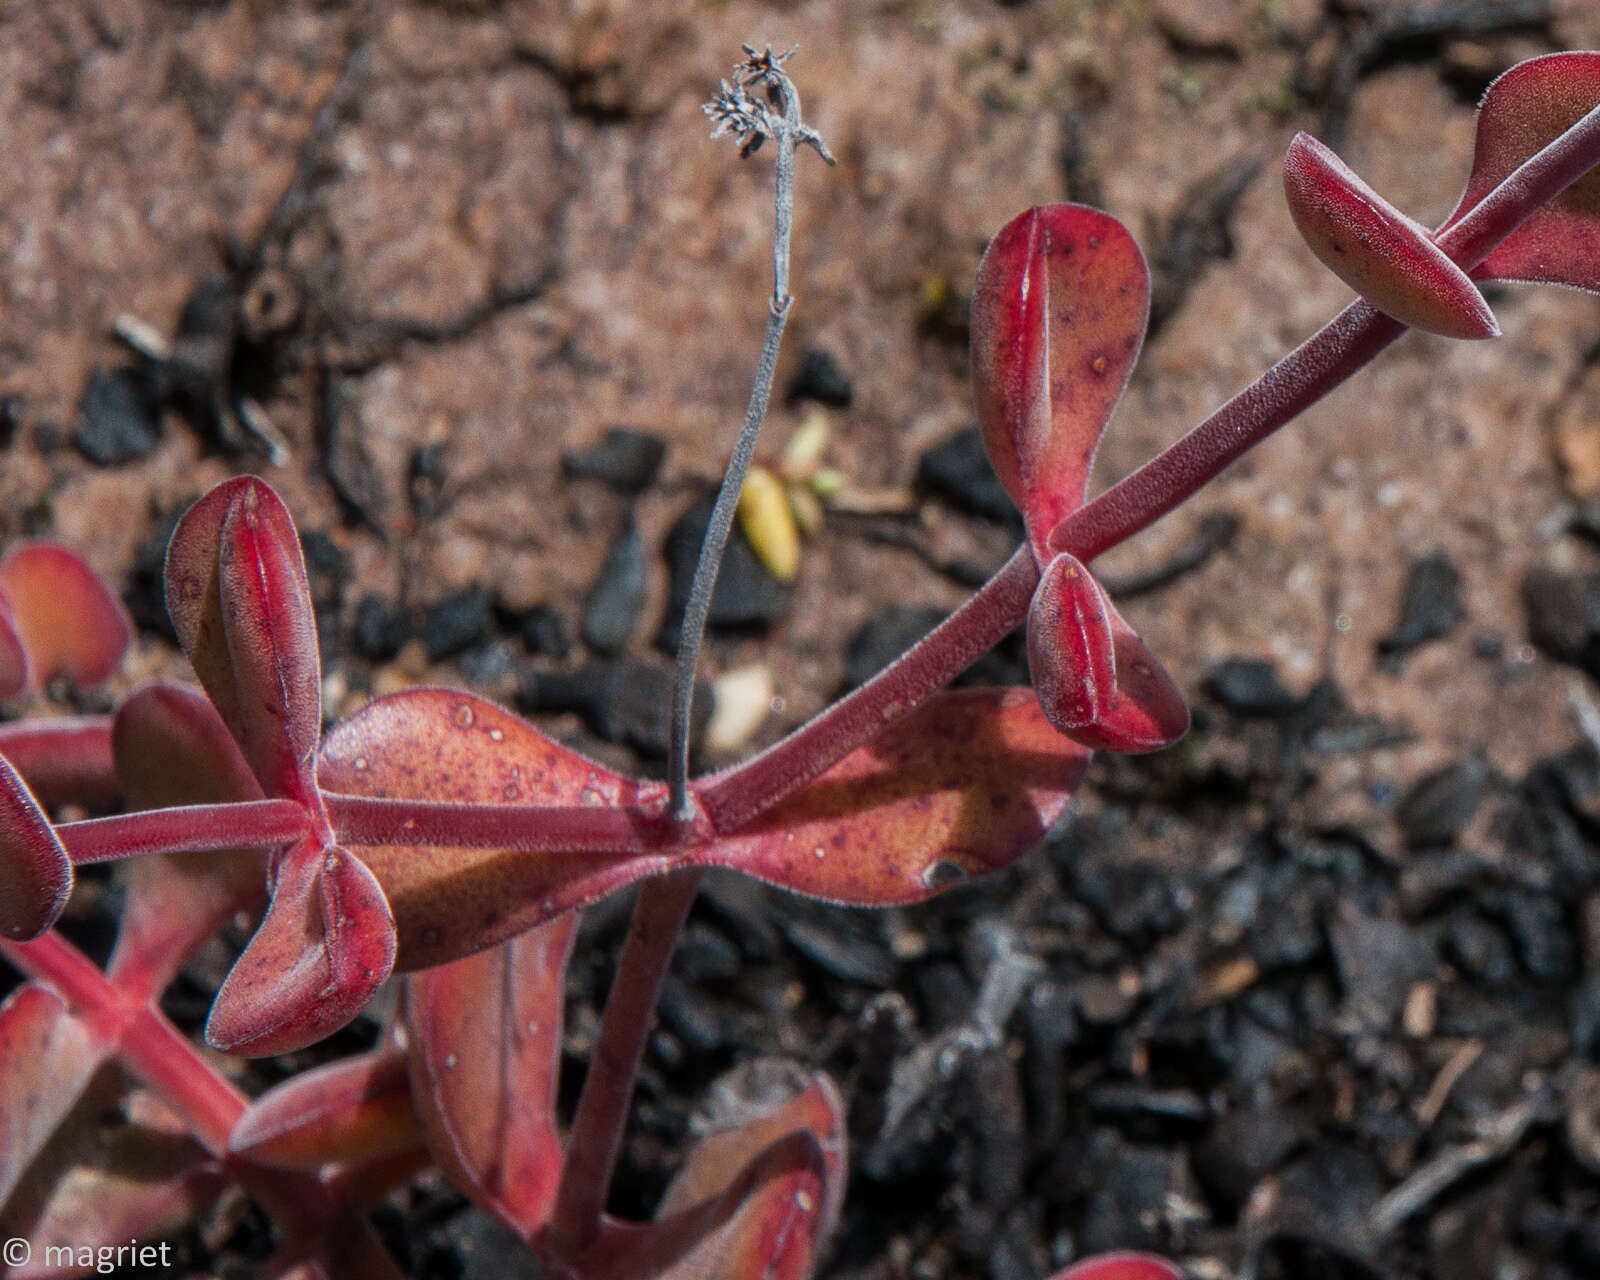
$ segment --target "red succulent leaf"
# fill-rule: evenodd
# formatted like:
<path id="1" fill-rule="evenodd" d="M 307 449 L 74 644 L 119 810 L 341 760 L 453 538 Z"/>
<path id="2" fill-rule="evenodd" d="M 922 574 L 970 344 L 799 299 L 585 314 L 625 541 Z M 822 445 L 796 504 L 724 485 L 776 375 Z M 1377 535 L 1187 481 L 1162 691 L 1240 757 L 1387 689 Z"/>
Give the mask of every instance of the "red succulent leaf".
<path id="1" fill-rule="evenodd" d="M 1129 1252 L 1093 1256 L 1057 1273 L 1051 1280 L 1183 1280 L 1183 1273 L 1172 1264 L 1156 1256 Z"/>
<path id="2" fill-rule="evenodd" d="M 816 1141 L 823 1160 L 824 1194 L 817 1208 L 817 1235 L 826 1236 L 837 1222 L 847 1176 L 845 1112 L 832 1080 L 786 1059 L 758 1059 L 735 1069 L 713 1085 L 710 1118 L 657 1208 L 658 1220 L 685 1210 L 731 1185 L 745 1166 L 771 1144 L 796 1128 L 808 1132 Z"/>
<path id="3" fill-rule="evenodd" d="M 321 717 L 319 661 L 314 619 L 304 564 L 293 523 L 281 500 L 266 483 L 248 476 L 223 483 L 197 502 L 180 521 L 167 548 L 166 600 L 178 637 L 200 680 L 268 795 L 293 798 L 313 808 L 317 804 L 314 762 Z"/>
<path id="4" fill-rule="evenodd" d="M 1041 545 L 1060 521 L 1083 504 L 1094 451 L 1136 361 L 1148 316 L 1148 274 L 1140 249 L 1120 222 L 1104 213 L 1078 204 L 1035 207 L 1013 219 L 993 238 L 979 267 L 972 304 L 971 364 L 978 416 L 988 454 L 1002 482 L 1023 513 L 1032 541 Z"/>
<path id="5" fill-rule="evenodd" d="M 1293 221 L 1317 258 L 1349 286 L 1390 317 L 1416 328 L 1454 338 L 1477 339 L 1498 336 L 1499 330 L 1492 313 L 1469 277 L 1432 241 L 1426 229 L 1386 201 L 1322 143 L 1304 133 L 1298 133 L 1287 150 L 1283 169 L 1285 191 Z"/>
<path id="6" fill-rule="evenodd" d="M 1056 733 L 1027 689 L 970 689 L 937 694 L 802 789 L 693 860 L 731 867 L 796 892 L 858 905 L 890 905 L 921 901 L 964 879 L 1003 870 L 1037 843 L 1066 807 L 1088 763 L 1090 753 Z"/>
<path id="7" fill-rule="evenodd" d="M 206 1028 L 206 1039 L 215 1048 L 249 1056 L 269 1056 L 301 1048 L 337 1031 L 357 1015 L 393 968 L 396 948 L 395 924 L 381 889 L 366 865 L 345 850 L 307 839 L 278 860 L 268 911 L 252 940 L 230 972 L 215 1000 Z"/>
<path id="8" fill-rule="evenodd" d="M 1059 552 L 1045 568 L 1030 605 L 1027 628 L 1030 671 L 1043 713 L 1055 728 L 1086 747 L 1123 753 L 1150 752 L 1173 744 L 1188 730 L 1188 707 L 1170 676 L 1122 617 L 1088 569 L 1072 555 Z"/>
<path id="9" fill-rule="evenodd" d="M 33 687 L 32 676 L 29 659 L 10 604 L 3 592 L 0 592 L 0 701 L 8 700 Z"/>
<path id="10" fill-rule="evenodd" d="M 37 800 L 46 809 L 66 802 L 98 807 L 110 804 L 121 796 L 121 787 L 115 775 L 110 743 L 110 718 L 102 716 L 72 716 L 35 719 L 0 725 L 0 752 L 23 777 Z"/>
<path id="11" fill-rule="evenodd" d="M 526 1237 L 543 1225 L 554 1203 L 562 1169 L 562 1152 L 555 1111 L 562 1036 L 565 970 L 576 932 L 577 916 L 571 912 L 492 949 L 416 975 L 409 980 L 406 1003 L 413 1090 L 431 1152 L 456 1185 Z"/>
<path id="12" fill-rule="evenodd" d="M 65 906 L 73 885 L 73 869 L 68 853 L 21 776 L 4 757 L 0 755 L 0 936 L 16 941 L 32 941 L 49 929 Z"/>
<path id="13" fill-rule="evenodd" d="M 5 1205 L 23 1173 L 72 1109 L 91 1078 L 108 1056 L 112 1048 L 73 1015 L 57 992 L 35 982 L 16 988 L 0 1007 L 0 1206 Z"/>
<path id="14" fill-rule="evenodd" d="M 19 640 L 26 657 L 23 688 L 35 688 L 64 675 L 85 687 L 101 683 L 115 670 L 130 642 L 134 631 L 126 610 L 101 577 L 75 552 L 53 543 L 31 543 L 15 549 L 0 562 L 0 597 L 6 601 L 9 627 L 0 622 L 0 697 L 13 696 L 6 688 L 15 675 L 13 643 Z"/>
<path id="15" fill-rule="evenodd" d="M 303 1072 L 280 1084 L 252 1103 L 228 1137 L 228 1153 L 259 1165 L 278 1168 L 312 1170 L 326 1164 L 383 1156 L 419 1144 L 423 1139 L 412 1100 L 407 1056 L 394 1046 L 385 1047 Z"/>
<path id="16" fill-rule="evenodd" d="M 152 994 L 168 983 L 195 948 L 235 914 L 252 906 L 265 893 L 263 857 L 255 851 L 174 854 L 128 860 L 118 868 L 126 889 L 126 906 L 108 975 L 120 986 Z M 175 686 L 157 684 L 138 689 L 118 710 L 111 731 L 112 754 L 131 810 L 260 799 L 262 789 L 212 704 L 200 694 Z"/>
<path id="17" fill-rule="evenodd" d="M 1461 199 L 1444 226 L 1453 225 L 1526 160 L 1600 104 L 1600 52 L 1565 52 L 1534 58 L 1513 66 L 1490 85 L 1479 108 L 1473 168 Z M 1600 171 L 1592 171 L 1524 221 L 1472 271 L 1474 278 L 1556 283 L 1600 292 Z"/>
<path id="18" fill-rule="evenodd" d="M 126 1092 L 116 1073 L 107 1073 L 90 1089 L 38 1159 L 28 1177 L 0 1215 L 0 1235 L 28 1240 L 32 1257 L 5 1273 L 19 1280 L 91 1275 L 104 1269 L 99 1250 L 156 1240 L 195 1220 L 222 1191 L 226 1181 L 204 1150 L 189 1137 L 181 1121 L 151 1094 L 142 1090 Z"/>
<path id="19" fill-rule="evenodd" d="M 332 730 L 322 745 L 318 776 L 325 790 L 372 796 L 467 803 L 586 804 L 600 807 L 640 803 L 641 786 L 549 740 L 525 721 L 481 698 L 451 690 L 417 689 L 376 700 Z M 372 869 L 392 906 L 401 940 L 397 966 L 404 972 L 443 964 L 505 940 L 666 865 L 669 860 L 531 850 L 351 844 L 351 850 Z"/>
<path id="20" fill-rule="evenodd" d="M 598 1243 L 571 1267 L 582 1280 L 627 1280 L 646 1273 L 660 1280 L 801 1280 L 810 1275 L 818 1245 L 835 1223 L 845 1176 L 845 1133 L 843 1107 L 827 1078 L 768 1060 L 735 1072 L 733 1076 L 782 1085 L 786 1100 L 774 1103 L 757 1097 L 734 1097 L 720 1125 L 694 1148 L 661 1202 L 656 1221 L 649 1224 L 605 1223 Z"/>

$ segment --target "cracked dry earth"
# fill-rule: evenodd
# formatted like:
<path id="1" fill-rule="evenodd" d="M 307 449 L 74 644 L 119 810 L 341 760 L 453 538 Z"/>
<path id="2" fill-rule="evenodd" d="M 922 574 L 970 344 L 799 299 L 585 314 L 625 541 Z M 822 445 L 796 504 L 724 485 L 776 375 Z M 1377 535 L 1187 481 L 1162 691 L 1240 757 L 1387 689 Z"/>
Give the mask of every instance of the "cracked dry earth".
<path id="1" fill-rule="evenodd" d="M 259 470 L 285 497 L 308 539 L 332 717 L 410 682 L 462 683 L 531 709 L 545 731 L 614 765 L 651 770 L 652 707 L 621 707 L 593 659 L 660 664 L 668 531 L 718 475 L 747 395 L 770 283 L 770 158 L 708 143 L 700 107 L 747 42 L 802 45 L 790 69 L 839 167 L 800 155 L 792 318 L 767 437 L 771 451 L 820 408 L 844 485 L 787 593 L 755 579 L 767 621 L 715 634 L 707 674 L 765 665 L 771 711 L 733 755 L 755 749 L 822 706 L 888 642 L 955 605 L 1015 542 L 975 483 L 941 483 L 926 457 L 970 427 L 963 299 L 988 235 L 1028 204 L 1071 198 L 1108 208 L 1139 236 L 1154 269 L 1156 327 L 1099 455 L 1097 486 L 1123 476 L 1337 311 L 1348 294 L 1297 242 L 1275 168 L 1295 129 L 1317 132 L 1395 204 L 1430 225 L 1451 209 L 1468 168 L 1475 97 L 1512 61 L 1559 48 L 1600 47 L 1600 15 L 1583 0 L 1395 4 L 1354 0 L 1034 0 L 1026 2 L 267 4 L 263 3 L 1 2 L 0 537 L 61 537 L 120 585 L 142 626 L 136 653 L 103 701 L 142 679 L 183 674 L 153 594 L 166 529 L 191 498 L 239 469 Z M 786 1052 L 833 1072 L 850 1100 L 854 1158 L 845 1218 L 824 1276 L 1040 1278 L 1084 1251 L 1129 1246 L 1169 1252 L 1198 1276 L 1575 1280 L 1600 1274 L 1600 779 L 1594 708 L 1600 612 L 1600 306 L 1577 293 L 1509 288 L 1491 298 L 1506 336 L 1483 346 L 1412 335 L 1163 524 L 1104 559 L 1128 616 L 1195 702 L 1196 732 L 1159 758 L 1099 762 L 1067 827 L 1009 874 L 910 911 L 846 912 L 719 880 L 695 914 L 663 1006 L 614 1207 L 648 1214 L 709 1080 L 754 1053 Z M 377 1214 L 398 1259 L 416 1277 L 535 1275 L 532 1264 L 447 1186 L 426 1179 Z M 186 1273 L 249 1276 L 272 1246 L 260 1214 L 233 1203 L 178 1241 Z M 580 1064 L 625 917 L 621 902 L 590 912 L 571 979 L 570 1067 Z M 622 425 L 666 447 L 641 488 L 574 474 L 572 459 Z M 586 634 L 586 604 L 625 528 L 637 531 L 621 624 Z M 171 1006 L 193 1026 L 228 958 L 194 965 Z M 91 881 L 73 925 L 89 940 L 107 927 Z M 173 356 L 158 372 L 113 335 Z M 242 1076 L 254 1090 L 285 1070 L 270 1063 Z M 990 674 L 1026 678 L 1014 650 Z M 247 422 L 282 437 L 270 458 Z"/>

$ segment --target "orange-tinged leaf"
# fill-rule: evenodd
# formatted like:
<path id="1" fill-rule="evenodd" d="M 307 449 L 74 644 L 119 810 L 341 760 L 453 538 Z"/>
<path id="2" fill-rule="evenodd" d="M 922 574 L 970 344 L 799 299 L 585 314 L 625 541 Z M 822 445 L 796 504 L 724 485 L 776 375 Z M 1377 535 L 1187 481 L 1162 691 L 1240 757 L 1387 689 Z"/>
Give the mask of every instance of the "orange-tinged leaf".
<path id="1" fill-rule="evenodd" d="M 393 967 L 396 945 L 394 920 L 376 880 L 360 860 L 339 847 L 323 847 L 307 839 L 279 860 L 271 900 L 263 921 L 220 989 L 206 1025 L 206 1039 L 214 1048 L 249 1056 L 268 1056 L 302 1048 L 343 1027 L 360 1012 Z"/>
<path id="2" fill-rule="evenodd" d="M 128 860 L 118 868 L 126 889 L 126 903 L 116 948 L 107 972 L 121 986 L 135 985 L 152 994 L 167 984 L 195 948 L 237 912 L 251 907 L 265 892 L 264 858 L 256 851 L 174 854 Z M 111 730 L 112 751 L 130 810 L 259 799 L 262 790 L 218 714 L 205 696 L 177 686 L 158 684 L 138 689 L 117 711 Z"/>
<path id="3" fill-rule="evenodd" d="M 24 780 L 4 757 L 0 755 L 0 935 L 15 941 L 32 941 L 51 927 L 65 906 L 73 885 L 73 870 L 70 857 Z"/>
<path id="4" fill-rule="evenodd" d="M 1286 153 L 1283 172 L 1285 193 L 1293 220 L 1316 257 L 1350 287 L 1390 317 L 1424 331 L 1462 339 L 1490 338 L 1500 333 L 1494 317 L 1473 282 L 1431 239 L 1427 231 L 1375 192 L 1325 145 L 1304 133 L 1298 133 Z"/>
<path id="5" fill-rule="evenodd" d="M 409 980 L 406 1005 L 414 1092 L 431 1152 L 458 1187 L 525 1236 L 543 1225 L 554 1203 L 562 1168 L 562 1150 L 554 1111 L 564 1019 L 564 979 L 578 920 L 571 912 L 492 949 L 416 975 Z"/>
<path id="6" fill-rule="evenodd" d="M 891 905 L 923 900 L 962 880 L 1004 869 L 1034 846 L 1065 809 L 1084 772 L 1091 753 L 1052 729 L 1032 692 L 1025 689 L 969 689 L 937 694 L 791 797 L 692 860 L 724 865 L 803 894 L 860 905 Z"/>
<path id="7" fill-rule="evenodd" d="M 1088 569 L 1068 553 L 1058 553 L 1045 568 L 1031 603 L 1026 630 L 1031 677 L 1044 714 L 1058 730 L 1087 747 L 1123 753 L 1140 753 L 1162 749 L 1181 738 L 1190 725 L 1188 707 L 1170 676 L 1123 618 Z"/>
<path id="8" fill-rule="evenodd" d="M 1479 107 L 1473 168 L 1461 199 L 1444 226 L 1452 226 L 1527 159 L 1600 104 L 1600 52 L 1564 52 L 1530 59 L 1510 68 L 1490 85 Z M 1524 221 L 1472 273 L 1475 278 L 1555 283 L 1600 292 L 1600 171 L 1592 171 Z"/>
<path id="9" fill-rule="evenodd" d="M 32 687 L 31 670 L 27 651 L 24 645 L 9 602 L 0 591 L 0 701 L 11 699 Z"/>
<path id="10" fill-rule="evenodd" d="M 74 1106 L 92 1076 L 109 1054 L 112 1046 L 97 1039 L 87 1025 L 76 1019 L 56 991 L 35 983 L 27 983 L 13 991 L 0 1007 L 0 1207 L 6 1203 L 22 1175 Z"/>
<path id="11" fill-rule="evenodd" d="M 397 1152 L 421 1142 L 422 1136 L 412 1100 L 407 1055 L 391 1046 L 302 1072 L 277 1086 L 252 1103 L 228 1137 L 228 1153 L 268 1167 L 311 1170 L 329 1163 L 365 1159 Z"/>
<path id="12" fill-rule="evenodd" d="M 421 688 L 378 699 L 332 730 L 322 745 L 318 777 L 326 791 L 412 799 L 483 803 L 633 805 L 662 790 L 658 783 L 646 788 L 550 741 L 523 720 L 485 700 L 457 691 Z M 351 845 L 351 851 L 373 869 L 394 913 L 401 944 L 396 966 L 403 971 L 440 965 L 503 941 L 654 870 L 665 869 L 670 860 L 456 847 Z"/>
<path id="13" fill-rule="evenodd" d="M 1148 272 L 1138 246 L 1117 219 L 1085 206 L 1061 204 L 1033 208 L 1013 219 L 994 237 L 980 265 L 973 296 L 971 358 L 976 406 L 987 451 L 999 477 L 1022 512 L 1033 541 L 1041 546 L 1061 520 L 1082 505 L 1095 449 L 1137 359 L 1148 315 Z"/>
<path id="14" fill-rule="evenodd" d="M 86 687 L 101 683 L 116 669 L 134 634 L 130 618 L 115 594 L 76 552 L 52 543 L 30 543 L 17 548 L 0 561 L 0 594 L 9 604 L 10 622 L 28 657 L 26 686 L 39 687 L 63 675 Z M 5 641 L 0 640 L 0 689 L 6 679 Z"/>
<path id="15" fill-rule="evenodd" d="M 1183 1280 L 1183 1274 L 1177 1267 L 1163 1259 L 1152 1255 L 1126 1252 L 1093 1256 L 1055 1274 L 1052 1280 Z"/>

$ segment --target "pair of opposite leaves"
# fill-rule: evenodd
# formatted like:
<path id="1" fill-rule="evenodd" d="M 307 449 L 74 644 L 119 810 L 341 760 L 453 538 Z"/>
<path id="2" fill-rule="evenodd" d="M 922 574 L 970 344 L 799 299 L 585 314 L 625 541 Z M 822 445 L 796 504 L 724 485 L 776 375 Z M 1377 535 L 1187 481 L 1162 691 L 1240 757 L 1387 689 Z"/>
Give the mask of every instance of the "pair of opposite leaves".
<path id="1" fill-rule="evenodd" d="M 168 606 L 180 641 L 252 780 L 235 798 L 289 800 L 306 812 L 304 835 L 269 859 L 271 899 L 264 921 L 220 990 L 206 1032 L 214 1047 L 256 1055 L 284 1052 L 321 1038 L 353 1018 L 388 972 L 440 965 L 499 943 L 641 878 L 680 866 L 725 865 L 797 892 L 865 906 L 923 900 L 957 880 L 1002 869 L 1033 846 L 1063 811 L 1087 765 L 1088 752 L 1055 734 L 1028 690 L 975 689 L 939 694 L 757 818 L 724 815 L 697 784 L 710 827 L 678 845 L 640 852 L 566 852 L 551 825 L 559 809 L 594 809 L 597 823 L 614 821 L 621 849 L 639 817 L 665 811 L 665 785 L 627 779 L 562 748 L 510 713 L 467 693 L 419 688 L 377 700 L 321 739 L 319 659 L 309 592 L 293 522 L 281 501 L 262 481 L 247 476 L 220 485 L 190 509 L 175 530 L 167 558 Z M 476 839 L 473 824 L 503 805 L 548 806 L 522 816 L 526 828 Z M 432 837 L 392 843 L 431 804 Z M 376 824 L 369 796 L 401 806 Z"/>
<path id="2" fill-rule="evenodd" d="M 1174 683 L 1120 615 L 1092 574 L 1063 543 L 1062 524 L 1083 506 L 1095 448 L 1138 356 L 1148 311 L 1148 274 L 1137 246 L 1119 222 L 1086 206 L 1060 205 L 1029 209 L 994 238 L 980 266 L 973 301 L 972 370 L 982 436 L 997 474 L 1022 513 L 1040 573 L 1026 624 L 1030 670 L 1044 713 L 1058 730 L 1088 747 L 1123 752 L 1151 751 L 1169 745 L 1188 729 L 1188 711 Z M 1407 324 L 1458 338 L 1494 337 L 1499 329 L 1471 278 L 1440 249 L 1426 230 L 1383 200 L 1321 144 L 1301 133 L 1285 156 L 1284 181 L 1292 216 L 1317 257 L 1381 311 Z M 1490 86 L 1480 109 L 1473 169 L 1456 209 L 1441 231 L 1455 224 L 1522 163 L 1600 104 L 1600 53 L 1566 53 L 1521 62 Z M 1475 268 L 1471 277 L 1549 282 L 1600 290 L 1600 174 L 1591 173 L 1534 213 Z"/>

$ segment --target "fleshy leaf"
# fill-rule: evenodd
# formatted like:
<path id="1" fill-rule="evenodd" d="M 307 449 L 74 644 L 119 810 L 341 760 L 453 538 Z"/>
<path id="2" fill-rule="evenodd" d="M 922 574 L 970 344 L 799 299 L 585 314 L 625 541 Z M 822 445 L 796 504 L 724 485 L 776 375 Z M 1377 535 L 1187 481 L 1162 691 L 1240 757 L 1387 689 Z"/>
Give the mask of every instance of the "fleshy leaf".
<path id="1" fill-rule="evenodd" d="M 0 1207 L 5 1204 L 22 1174 L 70 1112 L 92 1076 L 110 1052 L 111 1045 L 97 1041 L 87 1025 L 75 1018 L 59 995 L 40 984 L 28 983 L 14 990 L 0 1007 Z"/>
<path id="2" fill-rule="evenodd" d="M 0 755 L 0 935 L 15 941 L 31 941 L 48 930 L 66 905 L 73 883 L 73 869 L 68 853 L 21 776 Z"/>
<path id="3" fill-rule="evenodd" d="M 228 1153 L 268 1167 L 311 1170 L 326 1164 L 386 1155 L 420 1143 L 423 1138 L 412 1103 L 409 1073 L 405 1054 L 391 1046 L 299 1073 L 256 1100 L 229 1135 Z"/>
<path id="4" fill-rule="evenodd" d="M 1492 313 L 1469 277 L 1432 241 L 1427 230 L 1384 199 L 1323 144 L 1304 133 L 1297 134 L 1287 151 L 1283 169 L 1285 193 L 1293 220 L 1316 257 L 1353 290 L 1394 319 L 1421 330 L 1461 339 L 1490 338 L 1500 333 Z"/>
<path id="5" fill-rule="evenodd" d="M 8 759 L 44 808 L 71 802 L 98 808 L 112 803 L 121 796 L 121 787 L 115 775 L 110 742 L 110 718 L 101 716 L 72 716 L 35 719 L 0 725 L 0 755 Z"/>
<path id="6" fill-rule="evenodd" d="M 28 655 L 9 602 L 0 591 L 0 701 L 11 699 L 32 687 L 32 675 Z"/>
<path id="7" fill-rule="evenodd" d="M 115 983 L 153 993 L 170 981 L 194 948 L 239 911 L 250 908 L 265 892 L 263 857 L 254 851 L 177 854 L 131 859 L 118 869 L 126 887 L 126 902 L 117 947 L 107 971 Z M 118 710 L 111 732 L 112 750 L 130 809 L 254 800 L 262 790 L 212 704 L 200 694 L 172 685 L 150 685 L 135 692 Z"/>
<path id="8" fill-rule="evenodd" d="M 168 549 L 166 571 L 167 605 L 181 643 L 200 680 L 268 795 L 287 796 L 313 807 L 316 803 L 314 760 L 321 715 L 319 663 L 314 620 L 305 569 L 293 523 L 281 500 L 263 481 L 244 476 L 216 487 L 192 507 L 178 523 Z"/>
<path id="9" fill-rule="evenodd" d="M 27 655 L 25 687 L 39 687 L 65 675 L 84 688 L 101 683 L 116 669 L 133 636 L 132 624 L 124 607 L 98 574 L 76 552 L 52 543 L 31 543 L 17 548 L 0 561 L 0 593 L 9 605 L 9 622 Z M 9 644 L 0 637 L 0 696 L 5 696 Z"/>
<path id="10" fill-rule="evenodd" d="M 1126 753 L 1150 752 L 1171 745 L 1188 730 L 1188 707 L 1170 676 L 1122 617 L 1088 569 L 1068 553 L 1058 553 L 1045 568 L 1030 607 L 1027 630 L 1030 671 L 1043 713 L 1060 732 L 1089 748 Z"/>
<path id="11" fill-rule="evenodd" d="M 206 1027 L 206 1040 L 215 1048 L 248 1056 L 269 1056 L 304 1047 L 343 1027 L 358 1014 L 393 968 L 396 946 L 395 923 L 376 879 L 360 860 L 339 847 L 321 847 L 308 839 L 279 860 L 271 900 L 263 922 L 219 990 Z"/>
<path id="12" fill-rule="evenodd" d="M 1041 546 L 1061 520 L 1082 505 L 1095 449 L 1138 356 L 1148 314 L 1148 274 L 1140 249 L 1120 222 L 1085 205 L 1061 204 L 1033 208 L 1009 222 L 993 239 L 980 264 L 973 296 L 971 358 L 975 400 L 985 445 L 998 476 L 1023 513 L 1032 540 Z"/>
<path id="13" fill-rule="evenodd" d="M 843 1103 L 829 1078 L 785 1059 L 767 1058 L 744 1064 L 717 1081 L 712 1090 L 709 1118 L 701 1129 L 703 1135 L 692 1149 L 658 1206 L 657 1219 L 685 1210 L 730 1185 L 744 1166 L 770 1144 L 796 1128 L 813 1135 L 823 1158 L 825 1188 L 817 1220 L 818 1235 L 826 1235 L 837 1222 L 846 1181 L 846 1129 Z"/>
<path id="14" fill-rule="evenodd" d="M 1479 108 L 1473 168 L 1460 201 L 1444 225 L 1453 225 L 1521 164 L 1600 103 L 1600 52 L 1563 52 L 1530 59 L 1513 66 L 1491 84 Z M 1600 171 L 1592 171 L 1530 216 L 1471 272 L 1474 278 L 1554 283 L 1600 292 Z"/>
<path id="15" fill-rule="evenodd" d="M 921 901 L 967 878 L 1002 870 L 1033 847 L 1064 811 L 1088 763 L 1090 753 L 1052 729 L 1032 692 L 1025 689 L 969 689 L 938 694 L 789 798 L 693 860 L 728 866 L 796 892 L 858 905 L 890 905 Z"/>
<path id="16" fill-rule="evenodd" d="M 422 688 L 378 699 L 333 729 L 323 744 L 318 777 L 327 791 L 424 800 L 489 803 L 628 805 L 642 802 L 641 786 L 549 740 L 523 720 L 485 700 L 456 691 Z M 666 865 L 668 860 L 496 849 L 409 846 L 354 846 L 350 849 L 373 869 L 394 913 L 401 941 L 397 967 L 403 971 L 443 964 L 497 943 Z"/>
<path id="17" fill-rule="evenodd" d="M 641 1225 L 605 1221 L 599 1241 L 570 1267 L 581 1280 L 628 1280 L 644 1273 L 661 1280 L 803 1280 L 811 1273 L 818 1246 L 836 1221 L 845 1177 L 845 1132 L 843 1108 L 830 1082 L 784 1061 L 764 1060 L 739 1069 L 715 1086 L 713 1130 L 691 1152 L 662 1200 L 655 1222 Z"/>
<path id="18" fill-rule="evenodd" d="M 141 1090 L 124 1092 L 116 1073 L 107 1073 L 88 1091 L 43 1152 L 0 1216 L 0 1236 L 25 1238 L 32 1246 L 31 1259 L 5 1273 L 17 1279 L 93 1275 L 100 1266 L 98 1249 L 157 1241 L 196 1219 L 222 1190 L 226 1182 L 215 1165 L 186 1132 L 183 1123 L 151 1094 Z M 83 1266 L 84 1249 L 93 1261 Z M 60 1266 L 63 1257 L 78 1265 Z"/>
<path id="19" fill-rule="evenodd" d="M 1096 1255 L 1053 1275 L 1052 1280 L 1183 1280 L 1183 1273 L 1172 1264 L 1157 1256 L 1130 1252 Z"/>
<path id="20" fill-rule="evenodd" d="M 565 974 L 578 918 L 571 912 L 492 949 L 413 976 L 408 983 L 407 1008 L 413 1088 L 431 1152 L 458 1187 L 525 1236 L 543 1225 L 553 1205 L 562 1169 L 562 1152 L 555 1111 L 562 1036 Z"/>

